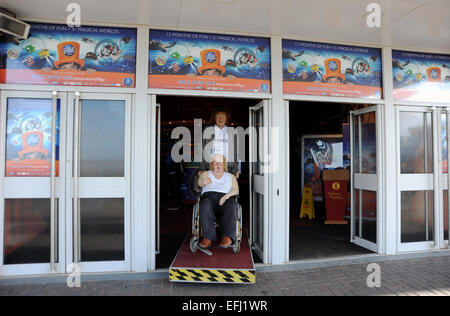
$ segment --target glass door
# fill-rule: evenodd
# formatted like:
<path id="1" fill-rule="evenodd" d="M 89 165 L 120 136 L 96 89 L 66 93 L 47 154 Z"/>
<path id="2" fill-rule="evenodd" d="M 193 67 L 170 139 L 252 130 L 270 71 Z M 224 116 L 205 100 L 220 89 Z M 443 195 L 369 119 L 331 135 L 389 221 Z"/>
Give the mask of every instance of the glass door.
<path id="1" fill-rule="evenodd" d="M 399 215 L 398 226 L 399 236 L 398 245 L 399 251 L 415 251 L 435 248 L 437 227 L 435 210 L 439 209 L 442 192 L 439 188 L 440 165 L 439 160 L 439 147 L 438 130 L 440 125 L 438 112 L 433 108 L 406 107 L 397 107 L 397 122 L 399 139 L 398 156 L 398 167 L 400 172 L 398 184 L 399 188 Z"/>
<path id="2" fill-rule="evenodd" d="M 249 156 L 250 164 L 249 162 L 250 196 L 250 242 L 252 248 L 264 263 L 269 262 L 268 249 L 269 226 L 268 224 L 268 204 L 269 191 L 268 180 L 269 178 L 268 167 L 265 162 L 269 152 L 269 124 L 267 112 L 268 110 L 268 101 L 261 101 L 259 104 L 249 110 L 249 121 L 250 130 L 249 135 L 250 147 Z"/>
<path id="3" fill-rule="evenodd" d="M 380 105 L 375 106 L 351 112 L 351 185 L 351 241 L 360 246 L 375 252 L 379 251 L 378 245 L 381 244 L 381 209 L 382 205 L 381 192 L 381 156 L 380 152 L 381 130 L 379 125 L 380 119 Z"/>
<path id="4" fill-rule="evenodd" d="M 440 136 L 441 144 L 439 147 L 442 151 L 442 156 L 441 179 L 442 186 L 441 184 L 442 207 L 439 213 L 441 215 L 439 221 L 440 232 L 439 241 L 439 248 L 450 248 L 449 238 L 450 216 L 450 209 L 449 205 L 450 197 L 450 190 L 447 189 L 450 187 L 450 174 L 448 171 L 448 163 L 450 160 L 450 149 L 449 151 L 448 146 L 450 139 L 450 108 L 446 108 L 441 110 L 440 132 Z"/>
<path id="5" fill-rule="evenodd" d="M 53 92 L 22 92 L 2 91 L 0 122 L 1 169 L 0 176 L 0 253 L 0 275 L 65 273 L 64 236 L 65 173 L 66 125 L 66 94 Z"/>
<path id="6" fill-rule="evenodd" d="M 68 262 L 80 264 L 81 272 L 129 271 L 131 267 L 130 262 L 131 237 L 130 230 L 130 161 L 131 129 L 131 97 L 127 95 L 77 93 L 68 95 L 68 115 L 68 147 L 67 156 L 70 157 L 67 163 L 67 187 L 68 197 L 66 201 L 66 245 Z"/>

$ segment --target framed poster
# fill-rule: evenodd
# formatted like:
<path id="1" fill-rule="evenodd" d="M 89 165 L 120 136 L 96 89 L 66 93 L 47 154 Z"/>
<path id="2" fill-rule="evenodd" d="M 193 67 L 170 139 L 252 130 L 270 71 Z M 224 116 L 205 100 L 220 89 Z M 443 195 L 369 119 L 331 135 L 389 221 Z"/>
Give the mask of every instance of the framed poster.
<path id="1" fill-rule="evenodd" d="M 305 186 L 311 187 L 313 190 L 313 196 L 315 201 L 323 201 L 322 170 L 332 170 L 344 168 L 344 156 L 343 135 L 306 135 L 302 137 L 302 164 L 303 168 L 302 177 L 302 193 Z"/>
<path id="2" fill-rule="evenodd" d="M 52 99 L 39 99 L 9 98 L 7 107 L 6 162 L 6 177 L 49 177 L 51 168 L 52 146 Z M 59 176 L 59 153 L 60 107 L 58 99 L 56 130 L 56 176 Z"/>
<path id="3" fill-rule="evenodd" d="M 382 66 L 380 49 L 332 44 L 283 40 L 282 64 L 283 70 L 283 93 L 288 94 L 345 97 L 377 99 L 382 99 Z"/>
<path id="4" fill-rule="evenodd" d="M 450 55 L 431 54 L 423 53 L 418 53 L 394 50 L 392 53 L 393 57 L 394 100 L 399 101 L 443 102 L 447 103 L 450 102 Z"/>
<path id="5" fill-rule="evenodd" d="M 88 26 L 78 27 L 69 27 L 65 25 L 53 24 L 32 23 L 29 38 L 19 42 L 0 42 L 0 83 L 84 86 L 119 87 L 135 87 L 136 57 L 136 45 L 137 29 Z"/>
<path id="6" fill-rule="evenodd" d="M 149 87 L 160 89 L 178 89 L 245 92 L 258 93 L 271 93 L 271 66 L 270 39 L 266 38 L 226 35 L 185 32 L 178 32 L 159 30 L 151 30 L 149 46 Z"/>

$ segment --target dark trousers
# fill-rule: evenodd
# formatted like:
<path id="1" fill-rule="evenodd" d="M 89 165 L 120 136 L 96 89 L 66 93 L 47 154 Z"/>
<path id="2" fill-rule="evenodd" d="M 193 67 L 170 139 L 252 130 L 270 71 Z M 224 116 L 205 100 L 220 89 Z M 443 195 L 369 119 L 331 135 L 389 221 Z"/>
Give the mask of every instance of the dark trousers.
<path id="1" fill-rule="evenodd" d="M 200 222 L 203 232 L 203 237 L 215 241 L 216 239 L 216 230 L 214 226 L 217 217 L 221 234 L 221 239 L 225 237 L 230 237 L 234 241 L 236 234 L 236 229 L 237 213 L 238 207 L 235 199 L 230 198 L 225 202 L 223 206 L 219 206 L 219 200 L 226 194 L 215 192 L 208 192 L 203 194 L 200 201 Z"/>

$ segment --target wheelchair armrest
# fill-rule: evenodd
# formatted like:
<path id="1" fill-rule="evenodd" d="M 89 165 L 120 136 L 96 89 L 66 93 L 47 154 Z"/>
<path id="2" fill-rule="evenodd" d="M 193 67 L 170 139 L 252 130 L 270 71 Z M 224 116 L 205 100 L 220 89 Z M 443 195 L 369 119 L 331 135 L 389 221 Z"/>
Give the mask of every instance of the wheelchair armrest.
<path id="1" fill-rule="evenodd" d="M 237 203 L 239 200 L 240 195 L 239 197 L 239 195 L 236 195 L 229 197 L 232 198 L 236 200 Z"/>

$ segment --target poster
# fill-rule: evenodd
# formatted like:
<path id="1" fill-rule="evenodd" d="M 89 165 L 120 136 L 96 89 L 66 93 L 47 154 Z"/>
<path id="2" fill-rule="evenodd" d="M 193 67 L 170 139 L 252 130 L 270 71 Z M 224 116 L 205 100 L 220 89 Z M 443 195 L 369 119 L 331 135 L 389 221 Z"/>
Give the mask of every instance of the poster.
<path id="1" fill-rule="evenodd" d="M 425 53 L 418 53 L 394 50 L 392 53 L 393 57 L 393 70 L 394 92 L 394 99 L 397 101 L 414 101 L 437 102 L 443 102 L 448 103 L 450 99 L 450 55 L 429 54 Z"/>
<path id="2" fill-rule="evenodd" d="M 270 40 L 266 38 L 184 32 L 178 32 L 158 30 L 151 30 L 149 46 L 149 88 L 170 89 L 209 90 L 218 91 L 232 91 L 258 93 L 270 93 L 271 67 Z"/>
<path id="3" fill-rule="evenodd" d="M 51 150 L 52 124 L 52 99 L 32 99 L 8 98 L 7 117 L 6 158 L 6 177 L 50 177 L 51 161 L 52 154 Z M 58 102 L 58 108 L 56 130 L 57 128 L 56 141 L 56 171 L 57 177 L 59 172 L 59 140 L 60 122 L 59 99 Z"/>
<path id="4" fill-rule="evenodd" d="M 313 196 L 315 201 L 322 201 L 323 199 L 322 170 L 329 170 L 340 169 L 344 168 L 344 156 L 343 135 L 317 135 L 315 136 L 303 136 L 302 140 L 303 146 L 303 151 L 302 155 L 303 159 L 303 173 L 302 192 L 304 187 L 311 187 L 313 190 Z"/>
<path id="5" fill-rule="evenodd" d="M 323 96 L 348 97 L 378 99 L 382 99 L 382 73 L 381 50 L 372 48 L 339 45 L 287 40 L 283 40 L 282 62 L 283 72 L 283 84 L 284 94 L 310 95 Z"/>
<path id="6" fill-rule="evenodd" d="M 29 38 L 19 42 L 0 42 L 0 83 L 84 86 L 119 87 L 135 87 L 136 55 L 136 29 L 87 26 L 83 27 L 69 27 L 65 25 L 32 23 Z"/>

